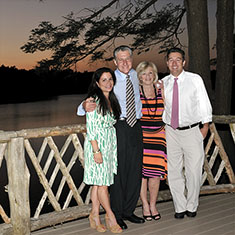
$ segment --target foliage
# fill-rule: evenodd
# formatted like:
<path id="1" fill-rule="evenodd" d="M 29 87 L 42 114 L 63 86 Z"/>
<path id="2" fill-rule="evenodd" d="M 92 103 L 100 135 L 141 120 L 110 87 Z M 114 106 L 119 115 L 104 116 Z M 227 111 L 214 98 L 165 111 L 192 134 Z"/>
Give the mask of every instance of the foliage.
<path id="1" fill-rule="evenodd" d="M 91 81 L 92 72 L 83 72 L 85 73 L 75 72 L 71 69 L 61 70 L 48 70 L 36 69 L 28 70 L 20 69 L 20 70 L 15 67 L 7 67 L 1 64 L 0 69 L 1 85 L 6 88 L 11 92 L 2 92 L 0 95 L 0 104 L 37 101 L 40 100 L 55 98 L 59 95 L 76 94 L 82 94 L 87 93 L 87 89 Z"/>
<path id="2" fill-rule="evenodd" d="M 147 52 L 150 48 L 159 44 L 162 52 L 167 47 L 174 45 L 180 45 L 180 41 L 178 35 L 184 31 L 180 28 L 180 24 L 185 11 L 183 7 L 179 5 L 168 4 L 158 11 L 156 4 L 158 0 L 128 0 L 124 1 L 116 0 L 111 0 L 108 4 L 97 9 L 85 9 L 78 14 L 72 13 L 63 18 L 66 20 L 61 24 L 55 27 L 52 23 L 45 21 L 40 23 L 38 27 L 32 30 L 27 43 L 20 48 L 26 53 L 34 53 L 37 51 L 42 51 L 49 50 L 53 52 L 52 57 L 38 62 L 38 67 L 63 69 L 67 68 L 76 67 L 76 63 L 88 57 L 92 61 L 100 59 L 111 60 L 110 51 L 120 39 L 128 39 L 132 42 L 131 45 L 138 53 Z"/>

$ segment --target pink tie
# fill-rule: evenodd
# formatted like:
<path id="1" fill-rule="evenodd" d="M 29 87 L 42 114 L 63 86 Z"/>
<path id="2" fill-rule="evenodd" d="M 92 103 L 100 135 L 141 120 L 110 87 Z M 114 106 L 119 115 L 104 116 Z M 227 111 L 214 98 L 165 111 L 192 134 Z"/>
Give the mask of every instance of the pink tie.
<path id="1" fill-rule="evenodd" d="M 178 78 L 174 78 L 175 81 L 174 82 L 173 90 L 172 103 L 172 107 L 171 122 L 171 126 L 175 129 L 179 127 L 179 109 L 178 92 L 178 84 L 177 82 Z"/>

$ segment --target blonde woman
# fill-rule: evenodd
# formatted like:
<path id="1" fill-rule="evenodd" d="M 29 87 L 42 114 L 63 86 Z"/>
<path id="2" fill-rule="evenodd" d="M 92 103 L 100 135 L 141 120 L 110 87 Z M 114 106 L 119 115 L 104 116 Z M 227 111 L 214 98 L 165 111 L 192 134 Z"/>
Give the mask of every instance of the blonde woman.
<path id="1" fill-rule="evenodd" d="M 162 89 L 156 87 L 156 83 L 158 79 L 157 70 L 156 66 L 152 62 L 148 62 L 144 61 L 139 64 L 136 69 L 140 85 L 140 95 L 142 103 L 142 113 L 141 124 L 143 135 L 143 143 L 144 147 L 143 154 L 142 181 L 140 196 L 142 201 L 143 211 L 143 216 L 146 221 L 158 220 L 162 217 L 156 207 L 156 205 L 159 189 L 160 184 L 160 180 L 165 180 L 167 176 L 167 162 L 166 147 L 165 130 L 165 126 L 162 120 L 162 115 L 164 108 L 164 103 L 162 95 L 163 93 Z M 148 202 L 147 196 L 147 192 L 149 189 L 150 197 Z"/>

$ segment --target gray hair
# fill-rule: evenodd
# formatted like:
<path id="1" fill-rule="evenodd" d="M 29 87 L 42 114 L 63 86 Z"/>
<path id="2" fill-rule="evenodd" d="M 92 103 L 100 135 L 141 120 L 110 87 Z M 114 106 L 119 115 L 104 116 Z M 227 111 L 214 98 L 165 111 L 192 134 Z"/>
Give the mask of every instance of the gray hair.
<path id="1" fill-rule="evenodd" d="M 114 49 L 113 56 L 116 61 L 116 59 L 117 53 L 121 51 L 129 51 L 131 57 L 132 57 L 133 53 L 131 48 L 130 47 L 125 45 L 122 45 Z"/>

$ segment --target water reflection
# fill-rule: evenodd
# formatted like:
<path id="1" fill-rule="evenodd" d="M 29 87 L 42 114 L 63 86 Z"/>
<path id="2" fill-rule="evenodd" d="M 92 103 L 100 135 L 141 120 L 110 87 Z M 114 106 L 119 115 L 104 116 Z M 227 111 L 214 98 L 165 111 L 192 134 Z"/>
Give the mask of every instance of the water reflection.
<path id="1" fill-rule="evenodd" d="M 85 123 L 85 117 L 77 117 L 76 112 L 77 107 L 81 102 L 84 99 L 85 95 L 67 95 L 65 96 L 60 96 L 56 99 L 43 101 L 33 102 L 14 104 L 4 104 L 0 105 L 0 130 L 9 131 L 14 131 L 24 129 L 32 128 L 49 127 L 61 125 L 67 125 L 74 124 Z"/>

